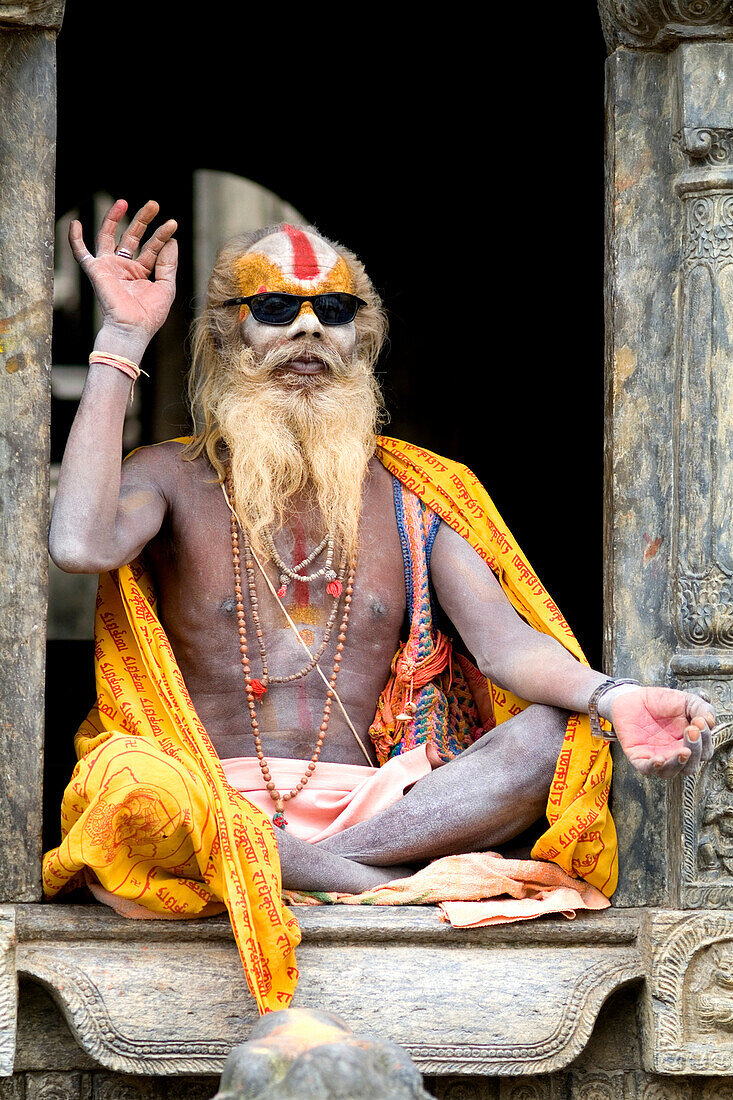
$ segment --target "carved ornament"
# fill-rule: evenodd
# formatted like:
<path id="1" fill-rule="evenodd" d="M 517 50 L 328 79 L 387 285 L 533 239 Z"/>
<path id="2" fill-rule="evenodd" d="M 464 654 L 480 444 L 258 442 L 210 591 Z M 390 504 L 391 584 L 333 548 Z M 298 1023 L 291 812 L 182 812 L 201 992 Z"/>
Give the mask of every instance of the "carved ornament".
<path id="1" fill-rule="evenodd" d="M 682 903 L 691 907 L 714 908 L 729 906 L 733 901 L 733 730 L 729 729 L 718 735 L 712 760 L 699 768 L 695 775 L 685 777 L 683 784 L 683 826 Z"/>
<path id="2" fill-rule="evenodd" d="M 651 969 L 646 1002 L 651 1023 L 652 1068 L 659 1073 L 708 1073 L 729 1074 L 733 1073 L 733 917 L 726 912 L 707 912 L 689 914 L 661 913 L 653 920 Z"/>
<path id="3" fill-rule="evenodd" d="M 730 320 L 728 281 L 733 260 L 733 189 L 690 191 L 684 196 L 680 304 L 677 320 L 677 380 L 675 402 L 673 559 L 675 563 L 676 631 L 683 647 L 729 650 L 733 647 L 733 561 L 730 520 L 730 477 L 726 460 L 731 427 L 726 395 L 730 366 L 719 350 L 728 345 Z M 712 158 L 720 166 L 733 154 L 733 131 L 682 132 L 680 147 L 697 162 Z"/>
<path id="4" fill-rule="evenodd" d="M 671 49 L 680 41 L 692 39 L 725 39 L 733 37 L 733 16 L 730 0 L 599 0 L 599 12 L 608 49 L 612 52 L 619 47 L 650 49 Z"/>
<path id="5" fill-rule="evenodd" d="M 702 574 L 686 572 L 680 564 L 677 583 L 679 615 L 679 630 L 682 641 L 692 646 L 729 648 L 733 646 L 733 577 L 719 566 L 717 562 L 712 562 Z M 733 214 L 733 197 L 730 202 Z M 719 247 L 712 243 L 711 248 Z"/>
<path id="6" fill-rule="evenodd" d="M 685 128 L 677 132 L 673 138 L 674 142 L 693 164 L 715 166 L 733 164 L 733 129 L 721 128 L 699 128 Z"/>
<path id="7" fill-rule="evenodd" d="M 626 1100 L 626 1094 L 624 1078 L 623 1074 L 611 1075 L 599 1072 L 573 1074 L 572 1093 L 573 1100 Z"/>
<path id="8" fill-rule="evenodd" d="M 518 1080 L 501 1080 L 498 1093 L 499 1100 L 563 1100 L 567 1095 L 562 1082 L 553 1076 L 526 1078 Z M 475 1100 L 475 1093 L 467 1091 L 465 1094 L 457 1096 L 455 1100 Z"/>

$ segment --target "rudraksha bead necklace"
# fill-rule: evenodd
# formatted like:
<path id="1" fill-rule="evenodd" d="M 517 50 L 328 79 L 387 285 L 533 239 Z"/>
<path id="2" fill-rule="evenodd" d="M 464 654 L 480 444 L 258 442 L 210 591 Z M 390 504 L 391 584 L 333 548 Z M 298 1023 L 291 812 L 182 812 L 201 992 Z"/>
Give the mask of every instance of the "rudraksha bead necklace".
<path id="1" fill-rule="evenodd" d="M 327 534 L 322 541 L 309 556 L 297 565 L 291 568 L 282 560 L 277 551 L 270 533 L 266 531 L 262 537 L 266 545 L 271 559 L 280 571 L 280 587 L 277 594 L 280 598 L 284 597 L 290 580 L 298 581 L 302 583 L 310 583 L 323 576 L 326 581 L 329 594 L 336 596 L 340 595 L 341 586 L 336 572 L 333 568 L 334 544 L 333 536 Z M 325 547 L 327 550 L 326 562 L 322 567 L 310 574 L 302 574 L 301 570 L 305 568 L 315 560 Z"/>
<path id="2" fill-rule="evenodd" d="M 284 803 L 296 796 L 306 786 L 318 763 L 329 724 L 332 702 L 347 634 L 349 617 L 352 600 L 356 563 L 353 559 L 349 565 L 344 594 L 344 608 L 338 636 L 334 661 L 321 722 L 314 752 L 300 781 L 288 792 L 279 792 L 272 779 L 268 763 L 263 751 L 255 698 L 261 698 L 265 691 L 256 692 L 251 674 L 246 632 L 246 622 L 242 594 L 241 559 L 239 549 L 238 521 L 232 512 L 231 520 L 232 548 L 240 658 L 245 680 L 245 688 L 256 755 L 266 787 L 275 806 L 273 825 L 283 829 L 287 823 L 284 814 Z M 247 544 L 245 566 L 248 574 L 250 599 L 257 599 L 254 589 L 254 569 Z M 262 652 L 264 646 L 263 635 L 257 611 L 257 620 L 253 609 L 253 620 L 256 625 L 256 635 Z M 334 597 L 334 610 L 339 603 L 340 594 Z M 310 667 L 316 667 L 317 660 Z M 253 608 L 259 607 L 255 601 Z M 283 678 L 282 683 L 291 678 Z"/>

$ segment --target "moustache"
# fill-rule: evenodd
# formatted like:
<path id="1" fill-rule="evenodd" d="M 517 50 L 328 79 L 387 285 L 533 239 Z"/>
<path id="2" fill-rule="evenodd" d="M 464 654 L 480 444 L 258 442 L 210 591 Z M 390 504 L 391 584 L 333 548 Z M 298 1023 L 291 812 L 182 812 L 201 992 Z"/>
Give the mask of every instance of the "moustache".
<path id="1" fill-rule="evenodd" d="M 302 340 L 295 346 L 285 346 L 269 350 L 260 360 L 259 367 L 264 375 L 270 379 L 281 370 L 294 362 L 313 362 L 322 365 L 327 373 L 338 379 L 344 380 L 352 376 L 353 371 L 349 362 L 335 349 L 311 340 Z M 309 377 L 320 377 L 317 375 Z"/>

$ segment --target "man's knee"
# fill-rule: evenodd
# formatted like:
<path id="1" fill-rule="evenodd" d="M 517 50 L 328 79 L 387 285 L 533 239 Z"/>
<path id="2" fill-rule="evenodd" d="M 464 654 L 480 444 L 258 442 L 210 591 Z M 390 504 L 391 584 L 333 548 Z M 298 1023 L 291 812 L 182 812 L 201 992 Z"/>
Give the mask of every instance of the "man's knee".
<path id="1" fill-rule="evenodd" d="M 466 751 L 472 752 L 490 748 L 492 757 L 498 752 L 507 756 L 507 761 L 521 762 L 524 770 L 549 786 L 554 774 L 556 763 L 563 745 L 569 712 L 544 704 L 532 704 L 520 713 L 484 735 Z"/>
<path id="2" fill-rule="evenodd" d="M 534 732 L 533 745 L 547 775 L 547 782 L 550 783 L 554 774 L 557 761 L 563 745 L 569 716 L 569 712 L 556 707 L 542 704 L 534 704 L 527 710 L 534 712 L 531 717 Z"/>

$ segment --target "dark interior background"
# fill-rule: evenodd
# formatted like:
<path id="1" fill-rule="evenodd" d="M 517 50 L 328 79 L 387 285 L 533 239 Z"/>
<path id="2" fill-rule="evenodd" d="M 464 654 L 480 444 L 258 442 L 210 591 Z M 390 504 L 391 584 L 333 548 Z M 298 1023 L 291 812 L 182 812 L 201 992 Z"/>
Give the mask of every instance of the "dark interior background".
<path id="1" fill-rule="evenodd" d="M 175 310 L 148 357 L 176 354 L 185 370 L 185 338 L 192 316 L 192 172 L 201 167 L 233 172 L 258 182 L 291 203 L 327 235 L 359 253 L 387 304 L 392 338 L 380 366 L 393 434 L 467 463 L 484 482 L 521 547 L 575 630 L 592 664 L 600 667 L 602 630 L 603 126 L 604 43 L 594 3 L 577 4 L 561 25 L 548 19 L 543 5 L 491 5 L 481 17 L 462 5 L 452 9 L 310 6 L 282 8 L 222 3 L 205 7 L 133 2 L 109 4 L 69 0 L 58 42 L 57 212 L 79 208 L 92 241 L 91 196 L 100 191 L 127 198 L 134 209 L 151 196 L 180 224 L 181 273 Z M 59 794 L 73 764 L 72 735 L 94 696 L 91 642 L 50 642 L 46 815 L 49 842 L 56 842 Z M 92 301 L 87 292 L 77 316 L 56 327 L 54 362 L 85 362 L 91 347 Z M 141 381 L 143 439 L 155 442 L 155 370 Z M 64 410 L 55 402 L 51 458 L 60 461 L 69 424 Z M 164 411 L 169 435 L 186 429 L 183 405 L 169 400 Z"/>

